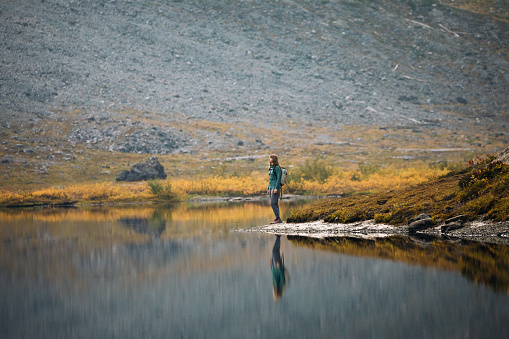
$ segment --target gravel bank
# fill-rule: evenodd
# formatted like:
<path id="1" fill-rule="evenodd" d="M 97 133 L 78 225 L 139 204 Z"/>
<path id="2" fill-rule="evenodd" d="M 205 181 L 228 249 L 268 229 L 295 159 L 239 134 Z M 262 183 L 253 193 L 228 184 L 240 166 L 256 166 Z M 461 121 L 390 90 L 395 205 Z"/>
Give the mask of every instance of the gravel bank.
<path id="1" fill-rule="evenodd" d="M 319 221 L 307 223 L 286 223 L 270 225 L 266 225 L 245 230 L 247 231 L 296 236 L 301 236 L 317 238 L 336 237 L 350 237 L 368 239 L 395 236 L 408 236 L 420 239 L 426 238 L 430 241 L 435 238 L 441 238 L 449 240 L 459 239 L 498 244 L 509 245 L 509 222 L 504 222 L 494 223 L 479 221 L 466 223 L 463 228 L 442 234 L 440 230 L 441 225 L 425 231 L 413 233 L 409 233 L 407 226 L 396 227 L 382 224 L 377 224 L 371 220 L 349 224 L 336 224 Z"/>

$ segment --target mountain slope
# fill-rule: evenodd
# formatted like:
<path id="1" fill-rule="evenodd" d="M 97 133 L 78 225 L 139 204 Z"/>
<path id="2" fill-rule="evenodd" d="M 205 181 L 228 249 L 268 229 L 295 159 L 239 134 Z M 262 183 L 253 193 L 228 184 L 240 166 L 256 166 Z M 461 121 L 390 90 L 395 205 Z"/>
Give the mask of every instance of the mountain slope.
<path id="1" fill-rule="evenodd" d="M 4 154 L 18 154 L 21 149 L 43 154 L 56 150 L 75 156 L 75 147 L 129 153 L 154 154 L 188 153 L 239 149 L 243 152 L 269 147 L 277 150 L 280 143 L 294 147 L 301 145 L 341 144 L 339 137 L 352 126 L 363 126 L 414 130 L 427 133 L 461 133 L 486 135 L 483 144 L 507 142 L 509 66 L 507 51 L 509 28 L 504 19 L 508 6 L 500 2 L 494 4 L 497 16 L 478 14 L 425 0 L 412 2 L 347 0 L 219 1 L 184 0 L 180 1 L 101 1 L 27 0 L 0 4 L 0 132 Z"/>

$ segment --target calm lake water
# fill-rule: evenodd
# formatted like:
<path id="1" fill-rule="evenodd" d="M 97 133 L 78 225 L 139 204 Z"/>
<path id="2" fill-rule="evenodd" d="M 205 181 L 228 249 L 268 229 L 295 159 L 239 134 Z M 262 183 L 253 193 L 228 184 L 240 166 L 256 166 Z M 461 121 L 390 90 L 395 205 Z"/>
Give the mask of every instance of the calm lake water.
<path id="1" fill-rule="evenodd" d="M 369 338 L 509 338 L 509 300 L 507 247 L 431 243 L 427 246 L 413 246 L 404 239 L 386 239 L 376 242 L 351 239 L 329 239 L 329 243 L 304 238 L 269 235 L 236 230 L 265 224 L 273 218 L 270 206 L 264 203 L 224 203 L 220 204 L 183 204 L 160 206 L 85 207 L 65 209 L 0 210 L 0 338 Z M 284 203 L 282 209 L 285 215 L 306 202 Z"/>

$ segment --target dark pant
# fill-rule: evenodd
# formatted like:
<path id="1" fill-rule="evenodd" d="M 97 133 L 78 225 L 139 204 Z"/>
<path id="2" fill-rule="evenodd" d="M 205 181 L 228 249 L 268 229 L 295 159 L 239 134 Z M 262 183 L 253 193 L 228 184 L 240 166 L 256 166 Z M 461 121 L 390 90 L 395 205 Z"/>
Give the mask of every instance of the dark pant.
<path id="1" fill-rule="evenodd" d="M 276 240 L 273 247 L 272 251 L 272 255 L 273 265 L 275 265 L 279 262 L 281 265 L 282 261 L 280 251 L 280 235 L 276 235 Z"/>
<path id="2" fill-rule="evenodd" d="M 275 215 L 276 219 L 278 219 L 280 218 L 280 214 L 278 202 L 280 194 L 280 190 L 279 189 L 277 193 L 274 193 L 274 189 L 272 188 L 269 189 L 270 196 L 271 206 Z"/>

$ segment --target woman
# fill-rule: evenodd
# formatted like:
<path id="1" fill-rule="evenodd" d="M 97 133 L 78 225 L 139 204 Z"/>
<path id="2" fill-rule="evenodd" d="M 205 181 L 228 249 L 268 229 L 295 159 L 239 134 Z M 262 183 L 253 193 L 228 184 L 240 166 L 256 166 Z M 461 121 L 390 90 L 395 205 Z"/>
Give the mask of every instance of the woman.
<path id="1" fill-rule="evenodd" d="M 280 190 L 281 188 L 280 183 L 282 171 L 278 161 L 278 157 L 272 153 L 269 157 L 269 181 L 267 194 L 269 194 L 272 208 L 274 212 L 276 219 L 270 224 L 281 223 L 282 221 L 280 215 L 279 207 L 278 202 L 280 194 Z"/>

